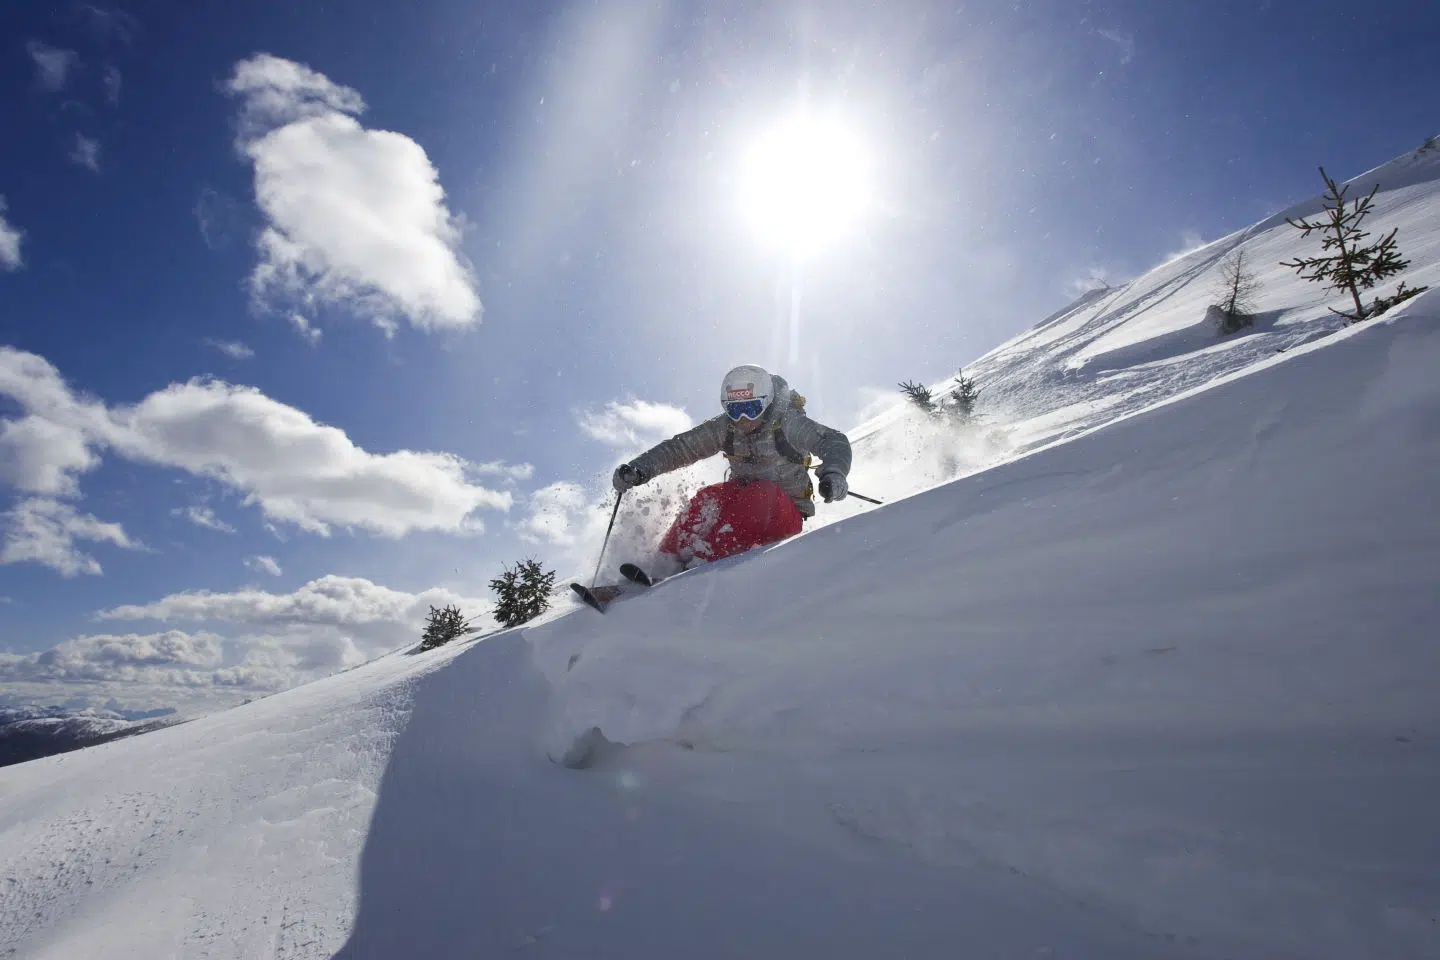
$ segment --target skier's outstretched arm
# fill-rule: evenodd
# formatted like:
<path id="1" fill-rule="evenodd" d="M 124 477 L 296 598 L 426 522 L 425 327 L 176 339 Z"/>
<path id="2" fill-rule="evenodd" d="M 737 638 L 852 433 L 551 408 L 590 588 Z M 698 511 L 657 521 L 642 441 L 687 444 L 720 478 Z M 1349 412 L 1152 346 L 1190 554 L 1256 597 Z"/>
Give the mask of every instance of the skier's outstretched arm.
<path id="1" fill-rule="evenodd" d="M 632 486 L 643 483 L 656 476 L 686 467 L 721 452 L 727 429 L 726 416 L 721 414 L 657 445 L 616 470 L 617 486 L 621 478 L 621 472 L 626 471 L 626 486 Z"/>

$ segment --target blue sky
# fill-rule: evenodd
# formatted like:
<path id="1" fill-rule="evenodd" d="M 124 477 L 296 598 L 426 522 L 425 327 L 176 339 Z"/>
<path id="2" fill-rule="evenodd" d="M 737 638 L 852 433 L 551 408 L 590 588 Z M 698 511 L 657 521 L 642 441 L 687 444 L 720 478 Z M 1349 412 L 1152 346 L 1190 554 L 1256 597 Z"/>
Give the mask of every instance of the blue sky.
<path id="1" fill-rule="evenodd" d="M 605 476 L 622 457 L 711 411 L 720 375 L 736 362 L 761 362 L 786 374 L 810 398 L 813 415 L 844 430 L 900 379 L 938 380 L 1056 309 L 1097 278 L 1118 281 L 1315 193 L 1317 163 L 1347 178 L 1436 134 L 1440 13 L 1430 4 L 1254 3 L 668 3 L 490 4 L 435 0 L 298 4 L 258 0 L 241 5 L 12 3 L 0 10 L 0 346 L 0 461 L 6 562 L 0 568 L 0 701 L 190 705 L 216 690 L 236 698 L 338 668 L 395 645 L 428 602 L 481 599 L 502 562 L 533 554 L 569 573 L 583 568 Z M 743 217 L 737 200 L 748 145 L 800 101 L 841 121 L 868 158 L 869 206 L 846 233 L 796 267 Z M 789 355 L 790 284 L 801 291 L 799 354 Z M 1356 62 L 1338 90 L 1331 60 L 1338 35 Z"/>

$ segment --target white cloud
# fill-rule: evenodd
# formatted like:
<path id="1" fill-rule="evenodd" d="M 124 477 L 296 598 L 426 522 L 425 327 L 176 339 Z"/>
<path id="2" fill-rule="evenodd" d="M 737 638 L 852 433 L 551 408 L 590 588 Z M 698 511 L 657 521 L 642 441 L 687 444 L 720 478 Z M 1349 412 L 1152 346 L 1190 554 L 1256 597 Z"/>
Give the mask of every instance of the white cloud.
<path id="1" fill-rule="evenodd" d="M 127 456 L 171 466 L 221 481 L 245 493 L 247 503 L 257 503 L 269 519 L 290 523 L 311 532 L 328 535 L 334 525 L 397 537 L 416 530 L 478 532 L 479 526 L 471 514 L 480 507 L 507 510 L 513 497 L 469 483 L 468 462 L 451 454 L 402 451 L 377 456 L 354 445 L 342 430 L 315 423 L 303 412 L 273 400 L 257 390 L 199 378 L 153 393 L 135 406 L 115 414 L 125 428 L 116 445 Z"/>
<path id="2" fill-rule="evenodd" d="M 0 195 L 0 269 L 12 271 L 20 268 L 23 264 L 21 250 L 22 232 L 11 225 L 3 215 L 6 209 L 6 203 L 4 197 Z"/>
<path id="3" fill-rule="evenodd" d="M 290 322 L 300 336 L 312 346 L 317 345 L 322 337 L 322 331 L 313 325 L 304 315 L 292 312 L 289 317 Z"/>
<path id="4" fill-rule="evenodd" d="M 430 607 L 457 606 L 470 617 L 489 613 L 494 605 L 488 600 L 464 596 L 440 587 L 415 593 L 393 590 L 363 578 L 328 575 L 309 582 L 291 593 L 279 594 L 252 587 L 224 594 L 205 591 L 172 594 L 150 604 L 126 605 L 98 612 L 96 618 L 105 621 L 149 621 L 203 623 L 217 629 L 234 628 L 247 637 L 266 636 L 265 648 L 273 652 L 277 646 L 309 650 L 303 661 L 304 670 L 333 670 L 417 641 Z M 337 644 L 355 652 L 336 658 Z"/>
<path id="5" fill-rule="evenodd" d="M 77 165 L 98 173 L 100 169 L 100 145 L 98 141 L 77 133 L 74 146 L 68 156 L 69 160 Z"/>
<path id="6" fill-rule="evenodd" d="M 254 350 L 242 342 L 234 341 L 224 341 L 208 338 L 203 342 L 234 359 L 240 360 L 253 358 L 255 354 Z"/>
<path id="7" fill-rule="evenodd" d="M 508 464 L 503 461 L 492 461 L 475 465 L 474 471 L 477 475 L 488 476 L 499 476 L 508 482 L 517 482 L 530 479 L 533 475 L 535 468 L 531 463 L 513 464 Z"/>
<path id="8" fill-rule="evenodd" d="M 0 480 L 24 492 L 72 496 L 78 491 L 77 476 L 97 466 L 100 458 L 93 452 L 99 438 L 106 436 L 113 426 L 103 405 L 73 394 L 53 366 L 37 355 L 0 346 L 0 394 L 15 399 L 26 414 L 17 420 L 5 420 L 0 428 Z"/>
<path id="9" fill-rule="evenodd" d="M 328 575 L 309 582 L 290 594 L 276 594 L 251 587 L 228 593 L 202 591 L 175 593 L 149 604 L 124 605 L 97 613 L 100 620 L 142 620 L 235 623 L 258 629 L 269 629 L 279 626 L 330 626 L 351 628 L 374 625 L 410 625 L 422 623 L 429 605 L 463 604 L 475 602 L 438 588 L 415 594 L 390 589 L 363 578 Z"/>
<path id="10" fill-rule="evenodd" d="M 236 702 L 241 696 L 274 692 L 358 665 L 370 658 L 351 638 L 332 630 L 225 638 L 212 632 L 188 632 L 174 629 L 152 634 L 92 635 L 73 638 L 45 651 L 26 655 L 0 654 L 0 686 L 9 702 L 22 698 L 43 703 L 62 702 L 114 709 L 123 709 L 122 700 L 131 707 L 148 708 L 186 702 L 203 710 Z"/>
<path id="11" fill-rule="evenodd" d="M 0 681 L 42 681 L 85 682 L 112 681 L 178 683 L 185 685 L 208 681 L 204 673 L 222 663 L 221 638 L 211 633 L 189 634 L 176 630 L 146 635 L 95 635 L 73 638 L 40 653 L 0 659 Z"/>
<path id="12" fill-rule="evenodd" d="M 69 505 L 49 498 L 31 498 L 20 502 L 0 517 L 0 525 L 4 530 L 4 542 L 0 552 L 0 564 L 31 562 L 48 566 L 67 578 L 82 574 L 98 575 L 103 571 L 98 561 L 77 549 L 76 541 L 104 542 L 128 549 L 140 549 L 141 545 L 129 539 L 119 524 L 102 522 L 93 516 L 81 513 Z"/>
<path id="13" fill-rule="evenodd" d="M 584 489 L 577 484 L 566 482 L 559 482 L 540 489 L 530 497 L 528 517 L 517 525 L 518 534 L 528 542 L 553 544 L 559 546 L 572 546 L 579 542 L 586 525 L 589 503 Z"/>
<path id="14" fill-rule="evenodd" d="M 452 454 L 406 451 L 375 455 L 354 445 L 342 430 L 317 423 L 301 411 L 270 398 L 257 389 L 201 378 L 152 393 L 134 406 L 112 408 L 72 394 L 55 368 L 40 356 L 0 346 L 0 393 L 18 401 L 26 416 L 6 424 L 0 438 L 0 476 L 24 491 L 73 495 L 77 476 L 98 463 L 94 452 L 105 447 L 129 459 L 171 467 L 220 481 L 244 495 L 245 503 L 259 506 L 267 520 L 326 535 L 336 526 L 398 537 L 416 530 L 473 533 L 482 528 L 474 512 L 481 509 L 509 510 L 513 494 L 473 484 L 476 466 Z"/>
<path id="15" fill-rule="evenodd" d="M 615 448 L 633 450 L 647 447 L 690 428 L 694 424 L 688 414 L 682 409 L 663 404 L 634 400 L 626 403 L 612 401 L 602 411 L 581 411 L 577 413 L 577 421 L 582 431 L 593 439 Z"/>
<path id="16" fill-rule="evenodd" d="M 250 280 L 258 301 L 342 305 L 366 317 L 389 333 L 400 317 L 422 329 L 468 327 L 479 320 L 482 310 L 472 271 L 458 253 L 461 229 L 446 207 L 437 174 L 422 146 L 400 133 L 365 128 L 353 118 L 366 108 L 360 94 L 301 64 L 264 54 L 237 63 L 227 90 L 242 101 L 238 149 L 254 164 L 256 200 L 268 223 L 256 240 L 261 259 Z"/>
<path id="17" fill-rule="evenodd" d="M 171 511 L 172 515 L 181 516 L 198 526 L 229 534 L 234 534 L 238 532 L 235 527 L 218 518 L 212 509 L 206 506 L 193 505 L 185 508 L 177 508 Z"/>
<path id="18" fill-rule="evenodd" d="M 98 466 L 99 458 L 92 450 L 82 430 L 33 415 L 14 420 L 0 421 L 0 481 L 20 491 L 61 496 L 74 496 L 78 494 L 77 475 Z"/>
<path id="19" fill-rule="evenodd" d="M 249 569 L 276 577 L 282 576 L 283 571 L 277 561 L 272 557 L 264 555 L 258 555 L 244 559 L 244 565 Z"/>
<path id="20" fill-rule="evenodd" d="M 489 614 L 492 603 L 439 587 L 412 594 L 387 588 L 362 578 L 325 576 L 283 595 L 251 587 L 229 593 L 195 592 L 172 594 L 152 603 L 118 607 L 95 614 L 100 621 L 160 621 L 164 632 L 80 637 L 39 654 L 17 656 L 0 653 L 0 690 L 9 699 L 23 698 L 38 703 L 77 702 L 104 705 L 112 698 L 129 709 L 149 709 L 162 704 L 202 710 L 239 701 L 244 696 L 276 691 L 326 676 L 418 641 L 429 608 L 454 604 L 473 617 Z M 176 621 L 204 625 L 184 630 L 169 626 Z"/>
<path id="21" fill-rule="evenodd" d="M 31 39 L 26 46 L 36 71 L 36 84 L 46 92 L 58 92 L 65 87 L 71 71 L 79 65 L 79 57 L 76 51 L 52 47 L 40 41 Z"/>

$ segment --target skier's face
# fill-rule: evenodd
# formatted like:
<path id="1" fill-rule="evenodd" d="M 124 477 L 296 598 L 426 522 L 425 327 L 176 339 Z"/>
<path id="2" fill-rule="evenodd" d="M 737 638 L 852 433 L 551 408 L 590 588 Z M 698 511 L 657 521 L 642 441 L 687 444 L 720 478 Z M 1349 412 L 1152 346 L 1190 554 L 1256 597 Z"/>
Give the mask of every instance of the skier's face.
<path id="1" fill-rule="evenodd" d="M 756 430 L 762 421 L 758 418 L 754 419 L 743 419 L 734 422 L 735 428 L 740 432 L 747 434 Z"/>

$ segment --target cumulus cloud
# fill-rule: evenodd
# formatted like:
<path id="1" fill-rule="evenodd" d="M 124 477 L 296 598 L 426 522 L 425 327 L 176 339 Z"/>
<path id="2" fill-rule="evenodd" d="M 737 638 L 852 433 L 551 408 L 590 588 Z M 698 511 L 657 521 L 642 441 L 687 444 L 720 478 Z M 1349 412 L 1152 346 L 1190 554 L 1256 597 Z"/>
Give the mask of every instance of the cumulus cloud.
<path id="1" fill-rule="evenodd" d="M 509 464 L 502 461 L 493 461 L 476 465 L 473 470 L 477 475 L 486 476 L 498 476 L 509 482 L 517 482 L 530 479 L 534 473 L 534 466 L 528 463 L 516 464 Z"/>
<path id="2" fill-rule="evenodd" d="M 264 648 L 277 657 L 297 656 L 296 651 L 310 651 L 293 662 L 304 670 L 334 670 L 403 646 L 417 638 L 430 607 L 458 606 L 471 617 L 488 613 L 494 607 L 489 601 L 460 595 L 440 587 L 415 593 L 393 590 L 363 578 L 329 575 L 310 581 L 291 593 L 274 593 L 254 587 L 228 592 L 195 591 L 172 594 L 151 603 L 118 606 L 95 614 L 101 621 L 148 621 L 205 624 L 217 630 L 234 629 L 246 637 L 267 636 Z M 353 651 L 336 660 L 334 652 L 338 649 Z M 275 666 L 273 662 L 255 663 L 251 666 Z M 289 652 L 276 654 L 277 644 Z"/>
<path id="3" fill-rule="evenodd" d="M 0 482 L 24 492 L 73 497 L 78 494 L 77 476 L 97 466 L 100 458 L 91 450 L 83 431 L 68 425 L 33 415 L 14 420 L 0 421 Z"/>
<path id="4" fill-rule="evenodd" d="M 351 628 L 374 625 L 407 625 L 421 622 L 429 606 L 468 602 L 448 591 L 438 588 L 416 594 L 390 589 L 363 578 L 328 575 L 309 582 L 290 594 L 277 594 L 251 587 L 228 593 L 202 591 L 174 593 L 150 604 L 124 605 L 97 613 L 100 620 L 144 620 L 194 622 L 225 622 L 266 629 L 281 626 L 330 626 Z"/>
<path id="5" fill-rule="evenodd" d="M 193 505 L 185 508 L 177 508 L 171 511 L 173 515 L 180 516 L 198 526 L 229 534 L 237 533 L 236 528 L 217 517 L 212 508 L 205 506 Z"/>
<path id="6" fill-rule="evenodd" d="M 365 128 L 354 118 L 366 109 L 360 94 L 303 65 L 266 53 L 237 63 L 226 89 L 241 103 L 238 149 L 254 165 L 256 201 L 267 222 L 256 241 L 261 260 L 250 277 L 252 292 L 260 303 L 284 303 L 309 308 L 329 304 L 350 309 L 391 333 L 401 318 L 421 329 L 465 328 L 479 321 L 482 310 L 473 272 L 459 254 L 460 225 L 447 209 L 437 173 L 421 145 L 399 133 Z"/>
<path id="7" fill-rule="evenodd" d="M 100 169 L 100 145 L 98 141 L 77 133 L 75 138 L 75 142 L 67 158 L 73 163 L 98 173 Z"/>
<path id="8" fill-rule="evenodd" d="M 249 569 L 276 577 L 282 576 L 283 571 L 277 561 L 272 557 L 265 555 L 258 555 L 244 559 L 244 565 Z"/>
<path id="9" fill-rule="evenodd" d="M 505 510 L 511 506 L 511 494 L 493 491 L 468 482 L 468 462 L 451 454 L 404 451 L 376 455 L 355 446 L 342 430 L 316 423 L 304 413 L 265 396 L 259 390 L 211 380 L 198 379 L 164 388 L 116 415 L 123 428 L 116 445 L 128 456 L 186 470 L 193 474 L 214 478 L 246 494 L 246 502 L 258 504 L 267 517 L 327 536 L 335 525 L 397 537 L 416 530 L 469 532 L 481 529 L 471 513 L 482 507 Z"/>
<path id="10" fill-rule="evenodd" d="M 102 621 L 160 621 L 154 632 L 108 632 L 74 638 L 36 655 L 0 655 L 0 699 L 36 703 L 66 703 L 143 710 L 169 705 L 188 713 L 207 710 L 321 678 L 417 642 L 430 606 L 456 605 L 473 618 L 486 616 L 493 607 L 488 600 L 460 595 L 448 589 L 434 588 L 416 593 L 393 590 L 361 578 L 327 576 L 312 581 L 290 593 L 274 593 L 252 587 L 224 594 L 205 591 L 173 594 L 151 603 L 121 606 L 95 614 Z M 251 562 L 274 562 L 272 557 L 251 557 Z"/>
<path id="11" fill-rule="evenodd" d="M 201 378 L 154 392 L 135 405 L 112 408 L 72 393 L 56 369 L 42 357 L 0 346 L 0 393 L 18 401 L 24 416 L 5 423 L 0 438 L 0 476 L 24 491 L 73 496 L 78 476 L 98 464 L 97 451 L 105 447 L 131 460 L 170 467 L 220 482 L 243 495 L 245 504 L 258 506 L 267 520 L 327 536 L 336 526 L 396 537 L 415 531 L 475 533 L 483 528 L 474 514 L 479 509 L 509 510 L 514 495 L 490 489 L 473 482 L 477 466 L 450 454 L 403 450 L 374 455 L 354 444 L 342 430 L 315 422 L 304 412 L 271 399 L 257 389 Z"/>
<path id="12" fill-rule="evenodd" d="M 586 410 L 577 413 L 577 423 L 586 435 L 608 446 L 620 449 L 637 449 L 650 446 L 657 442 L 690 428 L 694 424 L 688 414 L 682 409 L 667 405 L 638 400 L 623 403 L 612 401 L 602 410 Z"/>
<path id="13" fill-rule="evenodd" d="M 80 60 L 78 54 L 72 50 L 56 48 L 37 40 L 27 41 L 26 48 L 34 65 L 36 84 L 41 90 L 52 93 L 61 91 L 66 85 L 71 74 L 79 64 Z"/>
<path id="14" fill-rule="evenodd" d="M 244 343 L 236 341 L 223 341 L 207 338 L 205 344 L 218 350 L 233 359 L 242 360 L 255 357 L 255 351 Z"/>
<path id="15" fill-rule="evenodd" d="M 19 269 L 23 264 L 21 252 L 21 243 L 23 234 L 9 223 L 4 216 L 6 205 L 4 197 L 0 195 L 0 269 L 11 271 Z"/>
<path id="16" fill-rule="evenodd" d="M 143 708 L 180 703 L 202 710 L 232 704 L 242 697 L 278 691 L 361 664 L 370 658 L 348 636 L 328 631 L 283 635 L 245 635 L 228 638 L 206 631 L 192 633 L 172 628 L 161 633 L 81 636 L 63 642 L 46 651 L 28 655 L 0 654 L 0 680 L 7 701 L 60 702 L 112 709 Z"/>
<path id="17" fill-rule="evenodd" d="M 177 682 L 187 685 L 209 682 L 204 672 L 222 663 L 221 638 L 211 633 L 190 634 L 177 630 L 147 635 L 93 635 L 74 638 L 40 653 L 20 656 L 10 655 L 0 661 L 0 682 L 28 681 L 93 682 L 104 681 Z"/>
<path id="18" fill-rule="evenodd" d="M 0 516 L 0 526 L 4 532 L 3 546 L 0 550 L 0 564 L 31 562 L 48 566 L 68 578 L 83 574 L 98 575 L 103 571 L 99 562 L 76 547 L 76 541 L 102 542 L 128 549 L 141 549 L 141 545 L 131 540 L 119 524 L 103 522 L 66 504 L 50 498 L 31 498 L 20 502 Z"/>

